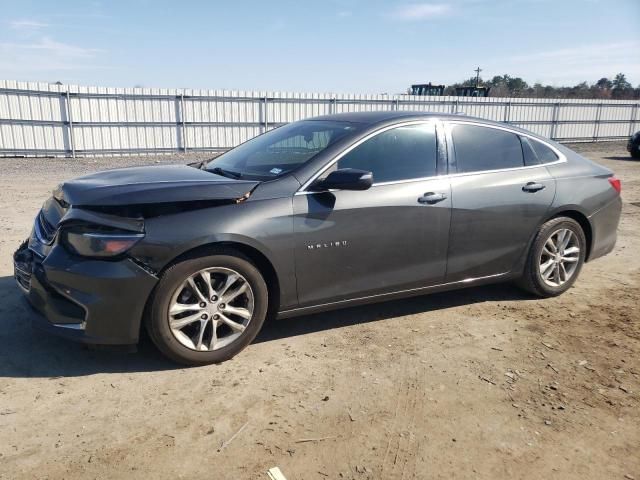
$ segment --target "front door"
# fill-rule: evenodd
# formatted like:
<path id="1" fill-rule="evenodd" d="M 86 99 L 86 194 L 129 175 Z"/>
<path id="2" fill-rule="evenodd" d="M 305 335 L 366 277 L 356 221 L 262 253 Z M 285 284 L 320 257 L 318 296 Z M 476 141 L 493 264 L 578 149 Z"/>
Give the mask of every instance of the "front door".
<path id="1" fill-rule="evenodd" d="M 437 177 L 437 146 L 435 124 L 430 121 L 383 130 L 344 154 L 321 178 L 337 168 L 355 168 L 372 172 L 374 184 L 368 191 L 299 192 L 294 198 L 294 217 L 296 273 L 300 306 L 308 306 L 443 283 L 445 274 L 451 200 L 449 180 Z"/>

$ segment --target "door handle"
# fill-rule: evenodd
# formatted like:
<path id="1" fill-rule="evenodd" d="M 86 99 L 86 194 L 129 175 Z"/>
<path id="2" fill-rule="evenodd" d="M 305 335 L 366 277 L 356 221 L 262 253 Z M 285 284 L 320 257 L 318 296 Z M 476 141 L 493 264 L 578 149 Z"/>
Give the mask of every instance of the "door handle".
<path id="1" fill-rule="evenodd" d="M 525 192 L 534 193 L 538 191 L 545 189 L 545 185 L 539 183 L 533 182 L 529 182 L 521 188 Z"/>
<path id="2" fill-rule="evenodd" d="M 422 196 L 418 198 L 418 202 L 422 204 L 434 204 L 444 200 L 448 197 L 444 193 L 427 192 Z"/>

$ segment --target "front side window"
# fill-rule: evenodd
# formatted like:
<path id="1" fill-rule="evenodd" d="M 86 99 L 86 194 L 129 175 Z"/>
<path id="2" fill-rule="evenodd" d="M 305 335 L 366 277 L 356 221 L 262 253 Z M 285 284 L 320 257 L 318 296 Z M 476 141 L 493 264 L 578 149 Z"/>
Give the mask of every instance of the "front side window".
<path id="1" fill-rule="evenodd" d="M 404 180 L 435 176 L 436 172 L 437 146 L 435 124 L 420 124 L 393 128 L 376 135 L 355 148 L 341 158 L 337 163 L 337 169 L 352 168 L 373 172 L 373 183 L 378 183 Z"/>
<path id="2" fill-rule="evenodd" d="M 293 123 L 277 128 L 246 142 L 214 159 L 207 164 L 206 170 L 222 175 L 238 178 L 254 180 L 269 180 L 285 175 L 309 161 L 318 154 L 337 141 L 356 132 L 362 127 L 358 124 L 338 121 L 311 120 Z"/>
<path id="3" fill-rule="evenodd" d="M 524 166 L 523 151 L 519 137 L 515 134 L 498 129 L 466 124 L 453 124 L 452 133 L 457 169 L 460 173 L 485 171 L 519 167 Z"/>

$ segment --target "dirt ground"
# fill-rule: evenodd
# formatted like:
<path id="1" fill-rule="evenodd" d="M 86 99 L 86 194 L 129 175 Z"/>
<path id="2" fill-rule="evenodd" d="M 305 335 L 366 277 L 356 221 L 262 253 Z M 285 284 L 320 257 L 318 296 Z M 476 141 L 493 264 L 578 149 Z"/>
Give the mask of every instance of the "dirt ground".
<path id="1" fill-rule="evenodd" d="M 2 479 L 35 478 L 147 478 L 267 479 L 266 470 L 278 465 L 288 480 L 311 479 L 640 479 L 640 162 L 630 161 L 622 143 L 572 145 L 590 158 L 613 169 L 623 181 L 624 209 L 615 252 L 586 265 L 576 286 L 557 299 L 534 300 L 507 284 L 421 297 L 268 323 L 255 342 L 233 360 L 218 366 L 184 369 L 165 361 L 145 339 L 137 353 L 89 351 L 82 346 L 32 331 L 29 323 L 33 313 L 23 302 L 12 278 L 11 254 L 28 233 L 39 206 L 59 181 L 91 171 L 120 165 L 176 161 L 175 157 L 66 160 L 0 159 L 0 475 Z"/>

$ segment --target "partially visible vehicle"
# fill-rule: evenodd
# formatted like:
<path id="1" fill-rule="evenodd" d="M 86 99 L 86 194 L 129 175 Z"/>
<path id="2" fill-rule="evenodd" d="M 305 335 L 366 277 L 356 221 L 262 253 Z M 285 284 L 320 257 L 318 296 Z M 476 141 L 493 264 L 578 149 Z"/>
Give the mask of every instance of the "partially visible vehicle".
<path id="1" fill-rule="evenodd" d="M 470 86 L 463 86 L 461 87 L 455 87 L 455 96 L 474 97 L 489 97 L 490 87 Z"/>
<path id="2" fill-rule="evenodd" d="M 636 159 L 640 159 L 640 130 L 631 136 L 627 144 L 627 150 L 630 154 L 632 158 Z"/>
<path id="3" fill-rule="evenodd" d="M 430 82 L 427 84 L 413 84 L 408 90 L 408 95 L 421 96 L 443 96 L 445 91 L 446 85 L 434 85 Z"/>

